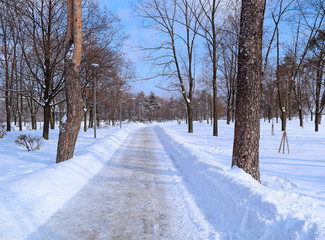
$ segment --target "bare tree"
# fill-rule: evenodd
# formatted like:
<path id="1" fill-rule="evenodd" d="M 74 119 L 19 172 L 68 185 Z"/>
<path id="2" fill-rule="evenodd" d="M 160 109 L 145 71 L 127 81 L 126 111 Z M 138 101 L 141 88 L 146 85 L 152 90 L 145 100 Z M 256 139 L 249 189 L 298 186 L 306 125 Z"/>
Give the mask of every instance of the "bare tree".
<path id="1" fill-rule="evenodd" d="M 191 9 L 197 9 L 194 5 L 196 1 L 178 0 L 162 0 L 164 1 L 152 0 L 154 1 L 142 2 L 140 5 L 139 9 L 145 19 L 149 21 L 150 27 L 164 34 L 167 40 L 161 43 L 158 47 L 146 48 L 146 50 L 149 50 L 155 53 L 160 52 L 160 56 L 154 56 L 151 60 L 156 62 L 156 65 L 162 69 L 159 75 L 164 77 L 167 79 L 177 79 L 179 83 L 173 86 L 176 90 L 180 91 L 187 109 L 188 131 L 189 133 L 193 133 L 193 106 L 192 101 L 195 84 L 195 69 L 194 54 L 195 42 L 199 26 L 198 21 Z"/>
<path id="2" fill-rule="evenodd" d="M 221 65 L 220 69 L 221 75 L 219 81 L 219 87 L 224 95 L 226 100 L 227 110 L 227 124 L 230 124 L 230 120 L 234 120 L 235 110 L 236 85 L 237 74 L 238 52 L 239 23 L 239 19 L 235 11 L 234 15 L 230 15 L 227 19 L 228 19 L 229 26 L 227 26 L 229 32 L 224 32 L 222 39 L 220 43 L 220 57 Z"/>
<path id="3" fill-rule="evenodd" d="M 213 98 L 213 136 L 218 136 L 218 98 L 217 94 L 218 90 L 217 85 L 218 56 L 217 51 L 218 46 L 222 38 L 218 34 L 222 33 L 217 23 L 218 21 L 217 16 L 222 0 L 199 0 L 200 11 L 194 11 L 195 15 L 197 19 L 203 34 L 200 34 L 206 41 L 211 62 L 212 62 L 212 76 Z"/>
<path id="4" fill-rule="evenodd" d="M 318 132 L 319 130 L 319 125 L 321 118 L 321 114 L 323 110 L 324 104 L 321 102 L 325 100 L 321 100 L 321 94 L 323 87 L 323 79 L 325 63 L 325 32 L 320 30 L 319 29 L 317 36 L 312 40 L 311 47 L 313 51 L 313 58 L 311 59 L 312 65 L 315 69 L 316 74 L 315 79 L 315 91 L 314 95 L 315 115 L 315 131 Z"/>
<path id="5" fill-rule="evenodd" d="M 25 1 L 14 1 L 7 3 L 7 6 L 16 17 L 15 27 L 19 30 L 19 42 L 21 46 L 21 51 L 26 63 L 26 67 L 29 71 L 30 77 L 28 79 L 35 82 L 38 86 L 38 97 L 35 99 L 33 94 L 27 96 L 32 99 L 43 108 L 44 117 L 43 138 L 49 140 L 49 128 L 51 113 L 51 109 L 55 104 L 55 98 L 63 88 L 62 63 L 64 50 L 63 43 L 65 34 L 64 23 L 63 24 L 64 15 L 63 11 L 64 3 L 60 0 L 43 0 L 39 1 L 33 0 Z M 26 88 L 31 84 L 24 84 Z M 24 93 L 30 93 L 29 90 Z"/>
<path id="6" fill-rule="evenodd" d="M 261 89 L 260 87 L 262 75 L 262 43 L 263 27 L 265 4 L 265 0 L 243 0 L 241 9 L 240 28 L 238 64 L 237 90 L 236 103 L 236 108 L 235 129 L 233 149 L 232 166 L 236 165 L 251 175 L 255 179 L 260 182 L 259 161 L 260 116 L 260 109 Z"/>
<path id="7" fill-rule="evenodd" d="M 1 64 L 4 69 L 5 83 L 5 97 L 6 119 L 6 123 L 7 131 L 11 131 L 11 117 L 12 113 L 13 91 L 13 87 L 14 81 L 13 77 L 14 71 L 14 66 L 10 63 L 13 63 L 13 54 L 15 48 L 16 50 L 17 45 L 16 43 L 12 44 L 12 38 L 14 34 L 12 25 L 13 25 L 12 19 L 10 15 L 10 12 L 5 3 L 1 2 L 0 9 L 0 31 L 1 29 L 0 39 L 2 44 L 1 53 L 3 57 L 1 60 Z"/>

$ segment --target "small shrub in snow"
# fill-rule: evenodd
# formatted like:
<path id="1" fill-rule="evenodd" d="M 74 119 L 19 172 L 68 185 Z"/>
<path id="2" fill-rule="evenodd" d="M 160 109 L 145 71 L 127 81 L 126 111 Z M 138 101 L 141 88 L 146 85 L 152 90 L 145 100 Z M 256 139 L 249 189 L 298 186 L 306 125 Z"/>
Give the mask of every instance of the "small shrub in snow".
<path id="1" fill-rule="evenodd" d="M 38 136 L 33 136 L 22 134 L 23 135 L 19 135 L 15 141 L 16 144 L 23 147 L 26 147 L 28 151 L 32 151 L 39 150 L 42 145 L 42 137 Z"/>
<path id="2" fill-rule="evenodd" d="M 5 125 L 0 125 L 0 138 L 2 138 L 7 134 L 6 127 Z"/>

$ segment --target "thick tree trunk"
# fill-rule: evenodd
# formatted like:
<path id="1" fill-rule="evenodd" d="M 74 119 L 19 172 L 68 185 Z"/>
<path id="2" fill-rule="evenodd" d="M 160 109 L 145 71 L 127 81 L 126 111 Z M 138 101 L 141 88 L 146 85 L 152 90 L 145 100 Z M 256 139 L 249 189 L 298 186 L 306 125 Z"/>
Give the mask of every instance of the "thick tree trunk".
<path id="1" fill-rule="evenodd" d="M 193 109 L 190 103 L 189 105 L 188 103 L 187 107 L 188 119 L 187 117 L 188 123 L 188 133 L 193 133 Z"/>
<path id="2" fill-rule="evenodd" d="M 59 106 L 59 123 L 61 126 L 61 123 L 63 115 L 63 111 L 61 106 Z"/>
<path id="3" fill-rule="evenodd" d="M 282 130 L 282 131 L 286 131 L 286 126 L 287 116 L 286 112 L 282 112 L 281 116 Z"/>
<path id="4" fill-rule="evenodd" d="M 51 106 L 50 124 L 51 129 L 55 129 L 55 106 L 53 106 L 52 108 Z"/>
<path id="5" fill-rule="evenodd" d="M 216 13 L 217 2 L 214 0 L 213 3 L 213 8 L 211 18 L 212 38 L 212 44 L 213 44 L 212 48 L 212 52 L 213 56 L 212 55 L 213 74 L 212 72 L 213 77 L 212 81 L 213 87 L 213 136 L 218 136 L 218 109 L 217 88 L 217 64 L 218 60 L 217 53 L 217 35 L 215 23 Z"/>
<path id="6" fill-rule="evenodd" d="M 318 63 L 317 69 L 316 84 L 315 109 L 315 131 L 317 132 L 319 131 L 320 115 L 321 114 L 320 107 L 320 95 L 322 86 L 323 72 L 323 66 L 322 59 L 320 59 Z"/>
<path id="7" fill-rule="evenodd" d="M 82 115 L 81 93 L 79 86 L 79 72 L 76 72 L 74 66 L 73 62 L 71 60 L 67 60 L 65 64 L 66 78 L 66 90 L 67 112 L 67 117 L 66 121 L 61 124 L 60 128 L 60 132 L 58 145 L 57 152 L 57 157 L 56 162 L 58 163 L 72 158 L 74 153 L 75 146 L 81 125 Z"/>
<path id="8" fill-rule="evenodd" d="M 226 122 L 227 120 L 227 125 L 231 124 L 230 123 L 231 117 L 231 110 L 228 105 L 227 110 L 227 118 Z"/>
<path id="9" fill-rule="evenodd" d="M 319 116 L 318 109 L 316 106 L 315 119 L 315 132 L 318 132 L 319 130 Z"/>
<path id="10" fill-rule="evenodd" d="M 303 127 L 303 112 L 301 108 L 299 108 L 299 113 L 300 127 Z"/>
<path id="11" fill-rule="evenodd" d="M 93 118 L 93 108 L 90 108 L 89 111 L 89 119 L 88 128 L 93 128 L 93 121 L 94 123 Z"/>
<path id="12" fill-rule="evenodd" d="M 81 0 L 68 0 L 67 5 L 67 25 L 68 29 L 67 34 L 67 43 L 66 41 L 67 53 L 70 51 L 66 56 L 64 67 L 65 73 L 66 92 L 67 112 L 67 119 L 60 127 L 60 133 L 59 137 L 56 162 L 58 163 L 72 158 L 74 153 L 75 146 L 80 129 L 82 118 L 82 108 L 79 70 L 82 52 L 82 13 Z M 73 48 L 73 56 L 71 60 L 69 57 Z"/>
<path id="13" fill-rule="evenodd" d="M 84 111 L 84 132 L 87 132 L 87 112 L 89 111 Z"/>
<path id="14" fill-rule="evenodd" d="M 240 28 L 238 65 L 237 90 L 236 103 L 235 130 L 232 161 L 232 166 L 236 165 L 251 175 L 255 179 L 260 182 L 259 161 L 260 117 L 261 86 L 262 68 L 262 42 L 264 11 L 264 0 L 243 0 L 242 3 Z"/>
<path id="15" fill-rule="evenodd" d="M 37 130 L 37 125 L 36 118 L 34 114 L 31 115 L 32 128 L 33 130 Z"/>
<path id="16" fill-rule="evenodd" d="M 218 104 L 217 93 L 217 89 L 216 82 L 214 82 L 213 85 L 213 90 L 214 88 L 213 93 L 213 136 L 218 136 Z"/>
<path id="17" fill-rule="evenodd" d="M 43 134 L 43 138 L 46 140 L 50 139 L 49 138 L 49 134 L 50 120 L 51 108 L 49 104 L 47 102 L 44 107 L 44 119 Z"/>
<path id="18" fill-rule="evenodd" d="M 234 122 L 235 120 L 235 93 L 233 93 L 232 108 L 231 117 L 231 121 Z"/>

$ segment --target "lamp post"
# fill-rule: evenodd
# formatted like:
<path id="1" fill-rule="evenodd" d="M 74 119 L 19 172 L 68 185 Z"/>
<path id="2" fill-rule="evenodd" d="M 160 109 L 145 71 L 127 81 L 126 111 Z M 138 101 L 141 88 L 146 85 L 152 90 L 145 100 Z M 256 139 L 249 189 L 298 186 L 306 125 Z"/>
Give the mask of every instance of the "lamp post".
<path id="1" fill-rule="evenodd" d="M 120 128 L 122 128 L 122 101 L 120 104 Z"/>
<path id="2" fill-rule="evenodd" d="M 95 72 L 94 77 L 93 83 L 94 89 L 94 91 L 93 96 L 94 94 L 93 101 L 93 122 L 94 134 L 94 138 L 96 138 L 96 129 L 97 125 L 96 110 L 96 91 L 97 85 L 96 87 L 97 83 L 96 76 L 96 71 L 93 72 Z M 99 65 L 95 63 L 92 63 L 91 66 L 95 69 L 99 67 Z"/>
<path id="3" fill-rule="evenodd" d="M 135 103 L 134 102 L 135 98 L 133 96 L 132 101 L 133 99 L 132 104 L 132 114 L 133 114 L 132 118 L 133 122 L 135 122 L 135 118 L 136 120 L 135 115 Z"/>
<path id="4" fill-rule="evenodd" d="M 120 118 L 120 129 L 122 126 L 122 102 L 123 104 L 122 99 L 123 89 L 121 88 L 118 90 L 121 94 L 121 101 L 119 105 L 121 106 L 119 106 Z"/>

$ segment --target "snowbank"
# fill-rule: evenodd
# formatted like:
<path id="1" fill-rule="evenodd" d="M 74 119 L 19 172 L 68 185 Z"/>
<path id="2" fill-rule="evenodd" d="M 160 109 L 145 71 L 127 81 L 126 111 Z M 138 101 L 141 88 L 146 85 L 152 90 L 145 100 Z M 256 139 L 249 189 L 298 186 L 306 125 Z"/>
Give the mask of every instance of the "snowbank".
<path id="1" fill-rule="evenodd" d="M 17 239 L 23 239 L 45 222 L 83 187 L 102 167 L 105 163 L 133 130 L 140 125 L 133 124 L 123 128 L 97 140 L 91 145 L 84 148 L 81 154 L 68 161 L 57 164 L 53 164 L 47 167 L 41 169 L 18 180 L 6 182 L 6 185 L 0 188 L 0 239 L 12 240 Z"/>
<path id="2" fill-rule="evenodd" d="M 235 167 L 227 171 L 222 164 L 218 164 L 211 156 L 200 150 L 199 144 L 185 142 L 176 132 L 167 129 L 157 125 L 155 129 L 164 145 L 174 160 L 175 164 L 185 178 L 189 189 L 192 193 L 197 203 L 207 217 L 207 219 L 215 228 L 219 232 L 223 233 L 221 239 L 284 239 L 325 239 L 325 224 L 315 213 L 317 210 L 317 205 L 313 199 L 291 192 L 286 192 L 261 185 L 240 169 Z"/>

